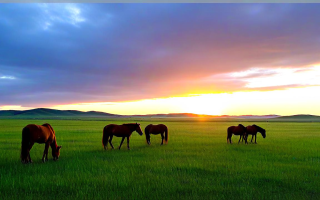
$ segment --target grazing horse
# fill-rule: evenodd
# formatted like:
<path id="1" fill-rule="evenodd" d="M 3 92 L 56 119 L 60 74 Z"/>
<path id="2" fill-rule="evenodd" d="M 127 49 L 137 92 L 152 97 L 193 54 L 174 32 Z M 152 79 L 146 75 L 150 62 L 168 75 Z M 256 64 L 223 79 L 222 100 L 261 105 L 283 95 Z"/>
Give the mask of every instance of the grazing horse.
<path id="1" fill-rule="evenodd" d="M 48 158 L 48 150 L 50 145 L 52 149 L 52 156 L 54 160 L 58 160 L 60 153 L 61 146 L 58 146 L 56 140 L 55 133 L 51 125 L 47 123 L 46 124 L 40 125 L 30 124 L 23 128 L 22 133 L 21 158 L 22 163 L 32 163 L 32 161 L 30 155 L 30 151 L 35 142 L 38 143 L 45 143 L 45 147 L 42 159 L 43 163 L 44 162 L 49 159 Z"/>
<path id="2" fill-rule="evenodd" d="M 264 139 L 266 136 L 266 130 L 254 124 L 255 125 L 249 126 L 246 127 L 247 131 L 247 136 L 250 135 L 252 135 L 251 144 L 254 136 L 255 138 L 255 144 L 256 142 L 256 138 L 257 132 L 260 132 Z M 247 144 L 247 141 L 246 142 Z"/>
<path id="3" fill-rule="evenodd" d="M 125 138 L 127 138 L 127 148 L 130 149 L 129 144 L 129 140 L 131 135 L 133 131 L 135 131 L 139 133 L 139 135 L 143 135 L 140 125 L 141 124 L 135 123 L 130 123 L 126 124 L 118 125 L 114 124 L 110 124 L 104 127 L 103 132 L 102 143 L 105 150 L 107 149 L 108 142 L 109 142 L 113 150 L 114 148 L 111 142 L 112 142 L 112 140 L 113 136 L 120 137 L 122 137 L 122 140 L 119 147 L 118 148 L 120 149 Z"/>
<path id="4" fill-rule="evenodd" d="M 149 145 L 151 144 L 150 141 L 150 134 L 161 134 L 161 136 L 162 140 L 161 145 L 163 145 L 163 142 L 164 140 L 167 145 L 168 139 L 168 129 L 166 125 L 162 124 L 155 125 L 149 124 L 145 129 L 146 140 Z"/>
<path id="5" fill-rule="evenodd" d="M 245 127 L 241 124 L 237 125 L 239 126 L 230 126 L 227 130 L 227 143 L 231 142 L 230 143 L 230 144 L 232 143 L 231 140 L 232 134 L 236 135 L 240 135 L 240 138 L 238 142 L 239 143 L 242 137 L 246 139 L 246 127 Z"/>

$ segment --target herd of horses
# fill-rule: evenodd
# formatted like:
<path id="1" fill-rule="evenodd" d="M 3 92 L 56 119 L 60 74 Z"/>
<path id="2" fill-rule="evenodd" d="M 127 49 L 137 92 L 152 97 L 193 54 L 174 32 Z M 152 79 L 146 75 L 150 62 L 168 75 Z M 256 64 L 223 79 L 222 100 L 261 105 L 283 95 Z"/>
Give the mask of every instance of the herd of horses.
<path id="1" fill-rule="evenodd" d="M 237 125 L 239 126 L 230 126 L 227 130 L 227 143 L 232 143 L 231 140 L 232 135 L 240 135 L 240 137 L 238 143 L 239 143 L 241 139 L 246 141 L 245 142 L 246 144 L 248 143 L 247 141 L 248 135 L 252 135 L 251 142 L 255 136 L 255 144 L 256 142 L 256 136 L 259 131 L 263 137 L 264 139 L 266 136 L 266 130 L 254 124 L 254 125 L 249 126 L 245 127 L 241 124 Z"/>
<path id="2" fill-rule="evenodd" d="M 21 153 L 20 157 L 22 163 L 32 163 L 30 155 L 30 151 L 34 144 L 35 143 L 45 143 L 45 148 L 43 154 L 42 161 L 44 162 L 48 160 L 48 150 L 50 145 L 52 149 L 52 154 L 53 160 L 58 160 L 60 153 L 61 146 L 58 146 L 56 139 L 55 132 L 51 125 L 47 123 L 42 125 L 30 124 L 23 128 L 22 133 Z M 122 145 L 125 138 L 127 138 L 127 148 L 130 149 L 129 142 L 131 134 L 135 131 L 142 136 L 143 134 L 139 123 L 127 123 L 122 125 L 110 124 L 104 127 L 103 131 L 102 144 L 105 151 L 108 147 L 108 142 L 113 150 L 114 148 L 112 142 L 113 136 L 122 137 L 121 143 L 118 149 L 120 149 Z M 252 135 L 251 142 L 255 136 L 255 144 L 257 132 L 260 132 L 265 139 L 266 135 L 266 130 L 256 125 L 249 126 L 245 127 L 241 124 L 237 126 L 230 126 L 227 130 L 227 143 L 231 143 L 231 139 L 232 135 L 241 135 L 238 144 L 242 138 L 247 144 L 247 139 L 248 135 Z M 146 141 L 149 146 L 151 144 L 150 139 L 150 133 L 155 135 L 160 134 L 162 139 L 161 144 L 168 142 L 168 137 L 169 135 L 167 126 L 163 124 L 154 125 L 150 123 L 145 129 Z"/>

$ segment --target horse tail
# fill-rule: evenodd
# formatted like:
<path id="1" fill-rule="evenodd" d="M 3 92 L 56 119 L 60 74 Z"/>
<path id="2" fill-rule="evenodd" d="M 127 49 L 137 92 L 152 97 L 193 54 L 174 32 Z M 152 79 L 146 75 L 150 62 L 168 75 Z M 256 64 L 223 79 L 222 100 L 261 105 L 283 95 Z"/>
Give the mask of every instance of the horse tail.
<path id="1" fill-rule="evenodd" d="M 231 128 L 230 126 L 227 130 L 227 143 L 229 143 L 230 142 L 231 144 L 231 137 L 232 133 Z"/>
<path id="2" fill-rule="evenodd" d="M 148 126 L 147 125 L 145 129 L 146 141 L 149 145 L 150 143 L 150 131 L 149 133 L 151 125 L 150 123 Z"/>
<path id="3" fill-rule="evenodd" d="M 104 148 L 105 150 L 106 148 L 106 147 L 108 140 L 109 137 L 107 133 L 107 126 L 105 126 L 103 130 L 102 144 Z"/>
<path id="4" fill-rule="evenodd" d="M 169 128 L 165 127 L 165 141 L 166 145 L 168 142 L 169 132 L 168 134 L 168 129 Z"/>
<path id="5" fill-rule="evenodd" d="M 29 137 L 29 129 L 26 127 L 24 127 L 22 131 L 22 135 L 21 150 L 20 158 L 22 162 L 26 162 L 27 160 L 28 153 Z"/>

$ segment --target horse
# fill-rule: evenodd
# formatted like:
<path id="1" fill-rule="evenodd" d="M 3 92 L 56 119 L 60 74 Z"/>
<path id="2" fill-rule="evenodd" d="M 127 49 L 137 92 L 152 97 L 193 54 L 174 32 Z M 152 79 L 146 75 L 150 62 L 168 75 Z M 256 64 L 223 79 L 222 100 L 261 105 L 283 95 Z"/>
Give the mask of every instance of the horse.
<path id="1" fill-rule="evenodd" d="M 246 127 L 245 127 L 241 124 L 237 125 L 239 126 L 232 126 L 228 127 L 227 132 L 227 143 L 231 142 L 230 143 L 230 144 L 232 143 L 231 140 L 232 134 L 236 135 L 240 135 L 240 138 L 238 142 L 239 143 L 242 137 L 246 139 Z"/>
<path id="2" fill-rule="evenodd" d="M 149 124 L 145 129 L 146 140 L 149 146 L 151 144 L 150 141 L 150 134 L 161 134 L 161 136 L 162 140 L 161 145 L 163 145 L 164 140 L 167 145 L 168 139 L 168 129 L 166 125 L 162 124 L 155 125 Z"/>
<path id="3" fill-rule="evenodd" d="M 35 142 L 40 144 L 45 143 L 45 147 L 42 159 L 43 163 L 44 162 L 48 160 L 48 150 L 50 145 L 52 149 L 52 154 L 53 160 L 58 160 L 60 153 L 61 146 L 57 145 L 55 133 L 51 125 L 47 123 L 46 123 L 42 125 L 30 124 L 24 127 L 22 131 L 21 157 L 20 155 L 22 163 L 32 163 L 32 161 L 30 155 L 30 151 Z"/>
<path id="4" fill-rule="evenodd" d="M 107 149 L 108 142 L 109 142 L 113 150 L 114 148 L 111 142 L 112 142 L 112 140 L 113 136 L 120 137 L 122 137 L 122 140 L 119 147 L 118 146 L 119 151 L 125 138 L 127 138 L 127 147 L 129 151 L 130 149 L 129 144 L 129 140 L 132 133 L 134 131 L 138 132 L 139 135 L 143 135 L 143 133 L 142 131 L 139 123 L 128 123 L 126 124 L 118 125 L 114 124 L 110 124 L 104 127 L 103 131 L 102 144 L 105 150 Z"/>
<path id="5" fill-rule="evenodd" d="M 256 138 L 257 132 L 260 132 L 264 139 L 266 136 L 266 130 L 254 124 L 255 125 L 249 126 L 246 127 L 247 131 L 247 136 L 250 135 L 252 135 L 251 144 L 254 136 L 255 136 L 255 144 L 256 142 Z M 246 142 L 247 144 L 247 141 Z"/>

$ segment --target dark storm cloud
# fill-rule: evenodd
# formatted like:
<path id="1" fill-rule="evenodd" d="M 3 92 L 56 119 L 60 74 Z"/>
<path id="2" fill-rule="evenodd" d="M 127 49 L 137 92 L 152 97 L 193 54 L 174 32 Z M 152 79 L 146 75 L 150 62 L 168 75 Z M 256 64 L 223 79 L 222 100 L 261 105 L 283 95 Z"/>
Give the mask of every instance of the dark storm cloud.
<path id="1" fill-rule="evenodd" d="M 69 103 L 136 100 L 138 99 L 177 95 L 192 91 L 198 91 L 202 88 L 218 90 L 225 89 L 231 91 L 240 87 L 231 88 L 234 83 L 208 82 L 200 81 L 212 75 L 246 70 L 253 67 L 271 68 L 280 66 L 299 67 L 319 62 L 320 39 L 319 34 L 320 5 L 315 4 L 120 4 L 3 4 L 0 8 L 0 77 L 14 77 L 14 79 L 0 78 L 0 105 L 46 106 Z"/>

